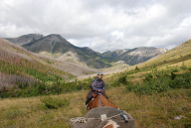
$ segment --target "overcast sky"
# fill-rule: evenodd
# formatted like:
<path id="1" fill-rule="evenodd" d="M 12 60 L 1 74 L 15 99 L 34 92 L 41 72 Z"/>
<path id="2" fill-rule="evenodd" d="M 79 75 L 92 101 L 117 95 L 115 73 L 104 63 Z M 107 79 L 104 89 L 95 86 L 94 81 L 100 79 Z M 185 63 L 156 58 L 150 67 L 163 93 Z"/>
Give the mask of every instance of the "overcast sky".
<path id="1" fill-rule="evenodd" d="M 151 46 L 165 48 L 172 48 L 186 40 L 191 39 L 191 0 L 0 0 L 0 37 L 16 37 L 24 34 L 35 33 L 47 34 L 56 33 L 61 35 L 72 43 L 78 46 L 86 46 L 99 51 L 129 48 L 144 46 Z"/>

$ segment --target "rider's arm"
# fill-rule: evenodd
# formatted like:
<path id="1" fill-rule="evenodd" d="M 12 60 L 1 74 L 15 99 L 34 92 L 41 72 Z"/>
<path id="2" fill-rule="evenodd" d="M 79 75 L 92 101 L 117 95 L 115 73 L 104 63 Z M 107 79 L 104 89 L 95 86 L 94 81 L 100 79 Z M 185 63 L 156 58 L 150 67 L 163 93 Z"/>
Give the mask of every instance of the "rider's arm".
<path id="1" fill-rule="evenodd" d="M 106 85 L 104 81 L 103 82 L 103 90 L 105 90 Z"/>
<path id="2" fill-rule="evenodd" d="M 92 90 L 96 91 L 100 89 L 98 88 L 92 84 Z"/>
<path id="3" fill-rule="evenodd" d="M 96 85 L 96 84 L 95 80 L 94 80 L 91 85 L 91 89 L 93 90 L 97 90 Z"/>

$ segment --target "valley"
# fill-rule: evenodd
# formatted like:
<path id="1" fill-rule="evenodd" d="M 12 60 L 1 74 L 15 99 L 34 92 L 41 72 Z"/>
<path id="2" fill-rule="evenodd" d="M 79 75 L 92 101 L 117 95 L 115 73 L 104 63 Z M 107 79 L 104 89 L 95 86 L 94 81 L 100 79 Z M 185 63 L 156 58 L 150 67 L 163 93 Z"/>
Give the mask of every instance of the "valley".
<path id="1" fill-rule="evenodd" d="M 191 0 L 181 1 L 177 0 L 82 0 L 1 0 L 0 5 L 0 128 L 191 128 L 191 18 Z"/>
<path id="2" fill-rule="evenodd" d="M 15 40 L 11 42 L 3 39 L 0 40 L 0 85 L 1 89 L 0 94 L 1 98 L 0 103 L 0 128 L 8 128 L 13 127 L 17 128 L 24 127 L 32 128 L 36 127 L 43 128 L 66 128 L 70 127 L 69 120 L 71 118 L 84 115 L 87 111 L 84 104 L 85 98 L 90 84 L 97 72 L 104 72 L 107 92 L 111 100 L 121 108 L 131 114 L 136 120 L 136 124 L 137 128 L 159 128 L 163 127 L 174 128 L 190 127 L 191 117 L 191 50 L 191 40 L 185 42 L 173 49 L 166 51 L 162 50 L 162 53 L 158 52 L 159 48 L 154 54 L 155 48 L 137 48 L 133 53 L 129 53 L 128 50 L 120 51 L 118 54 L 109 52 L 108 55 L 100 56 L 100 53 L 95 52 L 88 48 L 78 48 L 77 53 L 74 49 L 77 47 L 71 45 L 66 41 L 67 46 L 72 47 L 72 50 L 65 49 L 67 51 L 62 51 L 63 49 L 58 49 L 59 52 L 56 52 L 55 44 L 51 43 L 45 47 L 45 42 L 54 39 L 58 41 L 59 48 L 65 43 L 61 43 L 64 39 L 57 35 L 47 36 L 38 36 L 43 39 L 36 38 L 34 39 L 24 39 L 29 42 L 23 43 L 21 38 L 17 39 L 22 42 L 18 44 Z M 134 65 L 128 64 L 123 60 L 111 60 L 112 56 L 118 57 L 129 54 L 134 55 L 136 50 L 144 51 L 151 59 Z M 99 56 L 96 65 L 90 63 L 97 61 L 96 56 Z M 87 54 L 83 52 L 89 52 L 89 56 L 83 57 Z M 91 57 L 96 60 L 91 61 Z M 47 106 L 52 104 L 52 108 Z M 105 63 L 104 58 L 107 58 Z M 101 67 L 106 64 L 106 67 Z M 40 47 L 44 48 L 42 51 Z M 133 57 L 132 59 L 137 59 Z M 81 61 L 85 59 L 86 61 Z"/>

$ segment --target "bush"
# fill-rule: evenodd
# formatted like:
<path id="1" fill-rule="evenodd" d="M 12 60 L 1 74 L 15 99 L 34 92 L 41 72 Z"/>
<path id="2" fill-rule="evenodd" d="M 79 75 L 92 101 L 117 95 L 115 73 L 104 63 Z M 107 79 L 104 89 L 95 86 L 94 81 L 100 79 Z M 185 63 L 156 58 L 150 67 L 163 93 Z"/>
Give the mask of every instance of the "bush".
<path id="1" fill-rule="evenodd" d="M 65 99 L 57 98 L 53 97 L 55 98 L 51 97 L 46 97 L 42 99 L 41 100 L 41 101 L 44 105 L 46 108 L 51 109 L 57 109 L 61 107 L 65 107 L 69 105 L 69 101 Z"/>
<path id="2" fill-rule="evenodd" d="M 170 70 L 168 71 L 154 71 L 150 73 L 148 73 L 145 77 L 144 82 L 141 84 L 137 84 L 133 85 L 133 84 L 127 86 L 127 90 L 130 91 L 132 91 L 136 93 L 143 94 L 153 94 L 167 91 L 171 89 L 184 88 L 191 88 L 191 74 L 190 72 L 183 74 L 178 74 L 174 73 L 174 70 Z"/>
<path id="3" fill-rule="evenodd" d="M 176 75 L 176 78 L 171 82 L 169 86 L 170 86 L 170 87 L 175 89 L 176 88 L 191 88 L 191 73 L 186 73 L 184 74 Z"/>
<path id="4" fill-rule="evenodd" d="M 168 79 L 161 81 L 160 79 L 156 79 L 148 82 L 143 83 L 142 85 L 138 84 L 134 85 L 128 85 L 127 88 L 128 91 L 132 91 L 140 94 L 153 94 L 162 92 L 166 91 L 170 89 L 169 86 L 165 86 L 168 84 L 169 84 L 169 79 Z"/>
<path id="5" fill-rule="evenodd" d="M 90 85 L 92 81 L 92 79 L 86 79 L 82 81 L 77 81 L 67 82 L 63 81 L 65 80 L 59 79 L 58 80 L 49 82 L 42 82 L 40 81 L 36 82 L 29 86 L 21 86 L 15 87 L 9 90 L 5 88 L 0 90 L 0 96 L 1 98 L 14 97 L 24 97 L 37 96 L 41 95 L 58 94 L 65 93 L 69 92 L 82 90 L 89 89 Z"/>
<path id="6" fill-rule="evenodd" d="M 127 84 L 128 83 L 127 78 L 127 76 L 125 75 L 123 75 L 119 77 L 117 82 L 120 84 Z"/>
<path id="7" fill-rule="evenodd" d="M 129 75 L 125 72 L 126 73 L 118 73 L 112 76 L 112 78 L 111 76 L 109 80 L 108 78 L 106 84 L 107 82 L 107 85 L 106 87 L 108 88 L 115 87 L 123 86 L 129 84 L 128 78 L 127 75 Z"/>

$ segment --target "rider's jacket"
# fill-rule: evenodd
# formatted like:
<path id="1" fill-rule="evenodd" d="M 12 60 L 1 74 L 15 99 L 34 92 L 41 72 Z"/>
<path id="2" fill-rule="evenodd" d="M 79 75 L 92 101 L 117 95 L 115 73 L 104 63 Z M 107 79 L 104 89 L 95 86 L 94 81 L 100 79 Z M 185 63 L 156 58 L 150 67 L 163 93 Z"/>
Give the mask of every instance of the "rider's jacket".
<path id="1" fill-rule="evenodd" d="M 99 78 L 97 78 L 92 82 L 91 87 L 91 89 L 94 91 L 99 91 L 97 90 L 104 91 L 105 84 L 103 80 Z"/>

